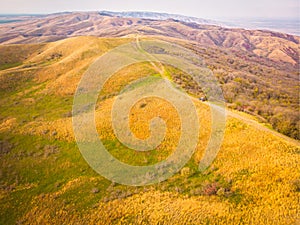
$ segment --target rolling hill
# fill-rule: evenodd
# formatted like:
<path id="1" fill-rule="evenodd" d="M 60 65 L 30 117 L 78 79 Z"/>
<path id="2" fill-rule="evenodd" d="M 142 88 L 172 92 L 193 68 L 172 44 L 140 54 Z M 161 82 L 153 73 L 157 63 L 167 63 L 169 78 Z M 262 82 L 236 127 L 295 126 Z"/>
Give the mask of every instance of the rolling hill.
<path id="1" fill-rule="evenodd" d="M 0 67 L 6 68 L 22 64 L 24 59 L 10 59 L 11 56 L 5 45 L 26 43 L 30 46 L 37 46 L 33 44 L 66 39 L 70 37 L 84 36 L 113 37 L 129 38 L 138 35 L 165 38 L 175 43 L 179 43 L 196 52 L 216 75 L 222 85 L 224 94 L 229 107 L 249 113 L 258 117 L 263 122 L 269 123 L 278 131 L 293 138 L 300 139 L 299 128 L 299 82 L 299 37 L 275 32 L 254 30 L 232 29 L 211 25 L 190 22 L 185 18 L 162 20 L 172 15 L 166 14 L 160 15 L 159 19 L 127 18 L 123 16 L 139 16 L 132 13 L 111 15 L 111 12 L 77 12 L 75 13 L 61 13 L 32 17 L 19 22 L 4 24 L 0 25 L 0 37 L 2 60 Z M 61 52 L 55 52 L 50 61 L 61 57 Z M 192 90 L 198 88 L 188 84 L 181 84 Z M 18 48 L 17 44 L 10 48 Z M 181 77 L 174 79 L 179 81 Z M 152 15 L 143 15 L 149 17 Z"/>
<path id="2" fill-rule="evenodd" d="M 249 114 L 228 109 L 228 115 L 223 143 L 216 159 L 207 171 L 199 172 L 198 166 L 211 134 L 210 126 L 211 122 L 210 110 L 208 105 L 193 98 L 201 125 L 198 144 L 194 155 L 181 171 L 162 183 L 143 187 L 132 187 L 114 183 L 95 173 L 84 160 L 76 144 L 72 127 L 72 116 L 73 95 L 82 76 L 93 61 L 110 50 L 125 43 L 136 43 L 135 37 L 109 38 L 85 36 L 66 38 L 56 35 L 60 40 L 53 42 L 10 45 L 0 45 L 0 97 L 0 153 L 1 157 L 0 174 L 0 224 L 23 224 L 172 224 L 299 224 L 300 171 L 298 163 L 300 159 L 300 147 L 299 142 L 277 134 Z M 111 109 L 117 93 L 129 83 L 141 78 L 161 79 L 153 63 L 143 62 L 124 67 L 106 82 L 97 102 L 96 113 L 96 125 L 101 140 L 112 155 L 126 163 L 137 165 L 150 165 L 167 157 L 173 150 L 180 136 L 179 119 L 175 109 L 169 103 L 156 98 L 143 99 L 134 105 L 130 118 L 132 129 L 138 137 L 145 138 L 149 135 L 146 128 L 151 118 L 158 115 L 166 121 L 167 129 L 166 139 L 152 152 L 133 152 L 119 142 L 113 132 L 111 122 Z M 297 105 L 297 97 L 294 93 L 300 86 L 286 88 L 285 84 L 290 84 L 297 79 L 293 64 L 279 63 L 275 64 L 267 58 L 260 59 L 243 51 L 229 53 L 226 48 L 202 47 L 195 42 L 163 36 L 159 38 L 191 48 L 200 55 L 223 82 L 224 95 L 233 99 L 235 93 L 240 98 L 250 96 L 250 90 L 255 89 L 247 84 L 247 79 L 256 84 L 260 92 L 256 94 L 258 103 L 260 94 L 274 92 L 275 88 L 284 95 L 277 102 L 272 103 L 295 112 Z M 169 65 L 164 65 L 169 72 L 169 79 L 196 98 L 201 94 L 188 75 Z M 49 41 L 53 31 L 50 26 L 52 20 L 57 21 L 56 15 L 52 15 L 43 29 L 48 30 L 50 36 L 15 38 L 10 42 L 36 42 Z M 285 95 L 290 95 L 288 107 L 283 104 Z M 141 40 L 151 40 L 155 37 L 141 36 Z M 234 89 L 241 90 L 230 95 L 229 90 Z M 99 17 L 106 21 L 112 22 L 111 18 Z M 79 14 L 67 14 L 70 19 Z M 116 32 L 115 27 L 111 25 L 111 32 Z M 262 89 L 266 83 L 270 89 Z M 114 22 L 124 19 L 112 18 Z M 64 14 L 61 23 L 66 23 Z M 278 74 L 274 84 L 274 73 Z M 179 22 L 165 21 L 170 24 Z M 32 26 L 38 21 L 32 20 Z"/>

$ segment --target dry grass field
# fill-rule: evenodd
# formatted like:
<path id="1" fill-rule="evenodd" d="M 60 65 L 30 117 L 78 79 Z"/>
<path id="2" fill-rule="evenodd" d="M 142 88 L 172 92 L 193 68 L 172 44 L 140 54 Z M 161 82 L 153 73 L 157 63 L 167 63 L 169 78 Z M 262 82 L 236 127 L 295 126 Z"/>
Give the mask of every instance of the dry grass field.
<path id="1" fill-rule="evenodd" d="M 292 142 L 275 135 L 273 130 L 259 128 L 265 124 L 253 125 L 245 121 L 252 120 L 259 124 L 253 117 L 240 112 L 241 120 L 234 117 L 235 111 L 227 117 L 224 140 L 216 159 L 206 171 L 200 173 L 198 166 L 207 145 L 211 132 L 211 121 L 210 108 L 204 103 L 194 99 L 201 126 L 198 145 L 193 156 L 183 169 L 169 179 L 158 184 L 142 187 L 131 187 L 111 182 L 93 171 L 82 157 L 75 141 L 72 125 L 72 112 L 73 96 L 82 75 L 91 63 L 101 55 L 115 47 L 136 40 L 128 38 L 115 38 L 76 37 L 43 44 L 0 46 L 0 158 L 0 224 L 167 224 L 300 224 L 300 144 L 296 140 Z M 144 139 L 148 137 L 149 121 L 156 116 L 160 116 L 166 122 L 167 130 L 164 141 L 152 152 L 135 152 L 122 145 L 114 134 L 111 123 L 111 109 L 118 93 L 129 83 L 144 77 L 159 78 L 159 75 L 150 63 L 137 63 L 122 69 L 107 81 L 98 99 L 95 118 L 99 137 L 113 156 L 126 163 L 133 165 L 150 165 L 165 159 L 176 147 L 180 134 L 180 120 L 174 107 L 166 101 L 156 98 L 146 98 L 136 103 L 132 109 L 130 117 L 130 125 L 133 132 L 137 137 Z M 181 72 L 166 66 L 170 71 L 170 79 L 183 86 L 188 80 L 179 81 Z"/>

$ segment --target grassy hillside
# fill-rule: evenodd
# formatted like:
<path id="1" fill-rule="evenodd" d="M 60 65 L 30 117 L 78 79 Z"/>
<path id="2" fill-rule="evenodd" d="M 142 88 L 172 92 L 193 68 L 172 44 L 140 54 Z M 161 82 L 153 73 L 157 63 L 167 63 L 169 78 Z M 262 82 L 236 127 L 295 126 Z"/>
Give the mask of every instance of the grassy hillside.
<path id="1" fill-rule="evenodd" d="M 116 184 L 102 177 L 92 170 L 82 157 L 74 139 L 72 124 L 72 114 L 73 94 L 83 73 L 96 58 L 116 46 L 133 41 L 129 39 L 109 39 L 89 37 L 79 37 L 46 44 L 6 46 L 4 56 L 8 56 L 9 61 L 0 63 L 4 68 L 0 71 L 0 160 L 0 224 L 13 224 L 17 223 L 34 224 L 224 224 L 299 224 L 300 201 L 300 172 L 298 164 L 300 160 L 300 145 L 296 142 L 290 142 L 256 126 L 249 125 L 245 120 L 236 119 L 229 115 L 226 126 L 224 141 L 216 159 L 206 172 L 198 172 L 198 165 L 209 139 L 211 119 L 209 107 L 205 104 L 195 100 L 201 126 L 197 149 L 192 158 L 178 174 L 161 183 L 144 187 L 132 187 Z M 116 73 L 106 84 L 98 99 L 96 113 L 97 130 L 101 139 L 112 155 L 126 163 L 134 165 L 148 165 L 162 160 L 172 152 L 180 136 L 179 119 L 174 108 L 168 102 L 154 98 L 148 98 L 140 101 L 133 107 L 130 119 L 132 129 L 138 138 L 147 138 L 148 121 L 159 114 L 167 123 L 167 136 L 156 150 L 149 152 L 135 152 L 125 147 L 116 139 L 111 126 L 111 108 L 117 92 L 127 84 L 142 77 L 160 77 L 157 72 L 150 63 L 139 63 L 124 68 Z M 166 67 L 175 82 L 181 72 L 171 67 Z M 186 89 L 184 80 L 176 82 Z M 191 95 L 199 92 L 191 88 Z M 16 54 L 16 48 L 20 54 Z"/>

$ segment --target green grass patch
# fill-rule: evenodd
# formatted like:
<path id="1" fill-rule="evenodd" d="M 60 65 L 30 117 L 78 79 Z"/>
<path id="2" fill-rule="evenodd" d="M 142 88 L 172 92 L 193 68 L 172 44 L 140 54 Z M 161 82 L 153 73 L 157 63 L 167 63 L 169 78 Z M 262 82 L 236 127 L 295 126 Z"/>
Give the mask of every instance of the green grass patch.
<path id="1" fill-rule="evenodd" d="M 61 201 L 76 204 L 76 208 L 79 212 L 91 207 L 102 198 L 107 187 L 112 183 L 100 176 L 90 168 L 81 155 L 75 143 L 70 143 L 54 140 L 49 140 L 39 136 L 21 135 L 15 135 L 3 132 L 0 136 L 0 140 L 9 142 L 13 147 L 10 152 L 1 156 L 1 162 L 0 167 L 1 171 L 0 188 L 7 193 L 2 198 L 0 204 L 1 209 L 0 214 L 0 224 L 15 224 L 17 218 L 19 218 L 32 207 L 31 202 L 34 197 L 44 194 L 50 194 L 61 190 L 67 183 L 76 179 L 81 180 L 70 187 L 59 197 Z M 92 188 L 99 188 L 99 193 L 93 193 Z M 55 151 L 49 151 L 49 146 L 54 147 Z"/>
<path id="2" fill-rule="evenodd" d="M 8 63 L 0 65 L 0 70 L 3 70 L 16 67 L 22 65 L 22 62 L 16 62 L 12 63 Z"/>
<path id="3" fill-rule="evenodd" d="M 17 93 L 5 98 L 3 98 L 1 102 L 2 108 L 0 113 L 1 117 L 13 117 L 17 118 L 19 122 L 28 122 L 36 120 L 45 120 L 50 121 L 65 117 L 71 116 L 72 107 L 73 103 L 73 96 L 67 96 L 63 97 L 54 95 L 42 94 L 37 95 L 36 92 L 43 88 L 44 84 L 38 89 L 33 89 L 32 91 L 28 91 L 21 95 L 18 95 Z"/>
<path id="4" fill-rule="evenodd" d="M 127 164 L 129 164 L 135 166 L 143 166 L 156 164 L 169 156 L 170 152 L 170 150 L 163 150 L 165 151 L 155 149 L 151 151 L 144 152 L 140 151 L 136 151 L 128 148 L 122 144 L 122 143 L 115 139 L 116 140 L 102 140 L 103 143 L 106 148 L 110 153 L 112 155 L 119 160 Z"/>

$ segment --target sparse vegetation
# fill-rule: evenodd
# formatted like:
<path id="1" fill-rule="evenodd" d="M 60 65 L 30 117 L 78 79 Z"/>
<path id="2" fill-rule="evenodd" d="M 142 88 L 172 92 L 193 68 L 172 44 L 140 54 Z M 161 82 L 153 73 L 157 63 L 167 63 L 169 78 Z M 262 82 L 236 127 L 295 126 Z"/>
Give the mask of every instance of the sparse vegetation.
<path id="1" fill-rule="evenodd" d="M 229 107 L 236 110 L 242 111 L 255 116 L 262 122 L 268 122 L 273 128 L 279 132 L 296 139 L 300 139 L 300 116 L 299 112 L 300 108 L 299 93 L 300 89 L 298 77 L 299 77 L 298 65 L 291 65 L 280 63 L 253 55 L 250 55 L 242 51 L 231 52 L 218 49 L 212 49 L 205 47 L 201 47 L 194 45 L 185 45 L 197 52 L 200 56 L 204 58 L 209 67 L 221 83 L 224 95 Z"/>

